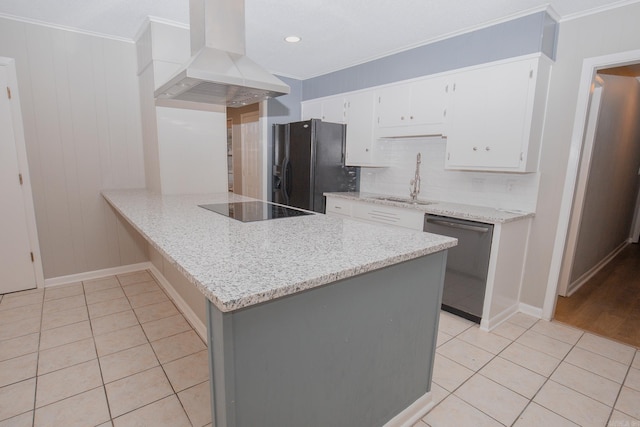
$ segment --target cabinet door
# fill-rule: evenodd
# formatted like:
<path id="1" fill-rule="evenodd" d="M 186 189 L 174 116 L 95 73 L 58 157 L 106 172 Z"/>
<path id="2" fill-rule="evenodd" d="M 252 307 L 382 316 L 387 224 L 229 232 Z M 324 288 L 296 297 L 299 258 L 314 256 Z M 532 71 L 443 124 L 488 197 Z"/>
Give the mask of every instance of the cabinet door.
<path id="1" fill-rule="evenodd" d="M 336 123 L 345 123 L 345 104 L 343 96 L 337 96 L 335 97 L 325 98 L 318 100 L 304 101 L 302 104 L 302 120 L 317 119 L 324 121 Z"/>
<path id="2" fill-rule="evenodd" d="M 411 94 L 411 88 L 409 84 L 401 84 L 380 89 L 376 92 L 377 98 L 377 123 L 379 127 L 398 126 L 407 125 L 410 121 L 410 111 L 409 113 Z"/>
<path id="3" fill-rule="evenodd" d="M 328 98 L 324 99 L 322 105 L 322 120 L 325 121 L 335 123 L 345 123 L 345 102 L 343 96 Z"/>
<path id="4" fill-rule="evenodd" d="M 346 109 L 346 164 L 351 166 L 364 165 L 373 165 L 375 157 L 373 149 L 374 145 L 373 126 L 375 95 L 373 91 L 350 95 L 345 99 Z"/>
<path id="5" fill-rule="evenodd" d="M 302 103 L 302 121 L 313 119 L 322 119 L 322 101 L 306 101 Z"/>
<path id="6" fill-rule="evenodd" d="M 409 117 L 411 124 L 420 125 L 433 125 L 442 124 L 445 118 L 448 94 L 447 89 L 448 78 L 444 77 L 436 77 L 414 82 L 411 86 L 411 101 L 410 105 L 411 109 Z"/>
<path id="7" fill-rule="evenodd" d="M 517 170 L 520 166 L 523 155 L 524 146 L 528 141 L 535 84 L 533 65 L 536 60 L 525 60 L 458 73 L 454 77 L 454 83 L 448 119 L 446 168 L 451 168 L 487 170 Z"/>

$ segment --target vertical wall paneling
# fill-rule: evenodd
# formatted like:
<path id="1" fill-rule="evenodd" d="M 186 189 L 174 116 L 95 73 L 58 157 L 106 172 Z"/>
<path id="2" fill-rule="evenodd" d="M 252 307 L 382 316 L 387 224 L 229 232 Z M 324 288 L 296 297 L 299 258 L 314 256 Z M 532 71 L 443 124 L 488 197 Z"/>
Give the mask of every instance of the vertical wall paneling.
<path id="1" fill-rule="evenodd" d="M 77 205 L 77 200 L 69 200 L 68 185 L 66 178 L 67 173 L 66 167 L 75 167 L 64 163 L 65 151 L 62 138 L 69 136 L 68 123 L 65 116 L 62 131 L 56 93 L 58 85 L 56 79 L 61 79 L 53 65 L 54 57 L 54 48 L 52 30 L 46 27 L 25 24 L 34 108 L 31 113 L 35 119 L 35 141 L 27 140 L 27 144 L 35 144 L 41 156 L 39 173 L 43 176 L 44 194 L 34 194 L 36 205 L 43 204 L 45 218 L 37 217 L 39 222 L 44 220 L 48 235 L 42 243 L 43 266 L 45 277 L 56 276 L 78 272 L 74 268 L 78 261 L 73 244 L 71 225 L 73 220 L 71 216 L 70 203 Z M 63 101 L 60 109 L 65 109 Z"/>
<path id="2" fill-rule="evenodd" d="M 136 49 L 135 44 L 0 18 L 0 55 L 15 58 L 20 89 L 28 160 L 31 171 L 34 202 L 45 277 L 47 279 L 129 264 L 147 259 L 145 250 L 107 207 L 100 194 L 104 188 L 139 188 L 145 186 L 139 93 L 136 72 Z"/>

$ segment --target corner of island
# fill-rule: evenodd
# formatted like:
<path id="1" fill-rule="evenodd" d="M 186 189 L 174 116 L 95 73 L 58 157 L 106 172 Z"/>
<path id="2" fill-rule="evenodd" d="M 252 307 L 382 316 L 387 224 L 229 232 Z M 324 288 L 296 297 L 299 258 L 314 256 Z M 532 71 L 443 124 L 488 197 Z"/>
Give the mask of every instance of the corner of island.
<path id="1" fill-rule="evenodd" d="M 162 195 L 144 189 L 102 191 L 109 205 L 206 297 L 207 328 L 213 420 L 215 426 L 312 426 L 343 425 L 356 426 L 411 425 L 431 408 L 431 381 L 447 249 L 456 245 L 456 239 L 432 234 L 391 228 L 317 214 L 244 223 L 198 207 L 203 204 L 251 201 L 255 200 L 230 193 L 189 195 Z"/>

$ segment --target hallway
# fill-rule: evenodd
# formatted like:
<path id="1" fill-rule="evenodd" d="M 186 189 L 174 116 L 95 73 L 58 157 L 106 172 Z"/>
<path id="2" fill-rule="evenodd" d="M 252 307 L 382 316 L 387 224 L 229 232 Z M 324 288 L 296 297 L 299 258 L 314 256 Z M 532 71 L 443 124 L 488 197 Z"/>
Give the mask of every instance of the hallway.
<path id="1" fill-rule="evenodd" d="M 630 244 L 606 266 L 570 297 L 558 297 L 554 320 L 565 323 L 596 334 L 635 346 L 640 348 L 640 244 Z"/>

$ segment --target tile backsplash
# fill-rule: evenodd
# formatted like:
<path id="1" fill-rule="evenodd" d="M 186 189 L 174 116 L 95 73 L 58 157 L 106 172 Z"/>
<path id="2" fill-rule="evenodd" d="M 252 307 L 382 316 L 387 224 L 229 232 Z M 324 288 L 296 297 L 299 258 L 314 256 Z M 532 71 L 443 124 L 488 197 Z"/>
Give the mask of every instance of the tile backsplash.
<path id="1" fill-rule="evenodd" d="M 446 147 L 446 140 L 440 137 L 414 138 L 391 139 L 379 141 L 378 149 L 381 156 L 391 166 L 384 168 L 362 168 L 360 191 L 404 197 L 409 197 L 410 181 L 414 178 L 417 153 L 421 153 L 422 161 L 420 170 L 421 182 L 421 190 L 418 198 L 477 205 L 506 209 L 515 209 L 535 212 L 539 180 L 539 173 L 523 174 L 444 170 Z"/>

